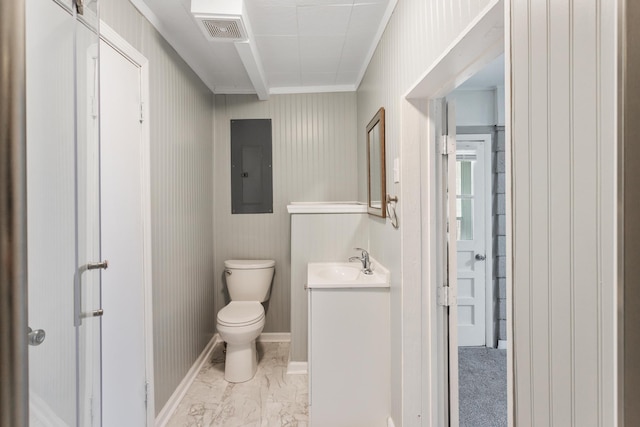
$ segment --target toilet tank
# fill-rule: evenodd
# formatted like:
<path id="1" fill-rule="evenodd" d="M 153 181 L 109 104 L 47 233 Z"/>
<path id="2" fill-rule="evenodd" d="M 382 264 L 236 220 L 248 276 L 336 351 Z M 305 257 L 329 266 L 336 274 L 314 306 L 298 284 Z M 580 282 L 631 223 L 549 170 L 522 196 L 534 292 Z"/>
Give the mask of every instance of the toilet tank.
<path id="1" fill-rule="evenodd" d="M 272 280 L 275 268 L 275 261 L 271 260 L 227 260 L 225 263 L 225 272 L 227 288 L 232 301 L 256 301 L 263 302 L 269 299 Z"/>

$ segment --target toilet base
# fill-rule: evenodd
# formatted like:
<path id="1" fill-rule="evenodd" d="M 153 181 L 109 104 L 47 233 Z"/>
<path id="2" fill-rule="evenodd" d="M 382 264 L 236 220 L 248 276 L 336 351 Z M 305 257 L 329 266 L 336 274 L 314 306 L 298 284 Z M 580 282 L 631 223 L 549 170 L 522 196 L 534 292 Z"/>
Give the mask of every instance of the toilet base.
<path id="1" fill-rule="evenodd" d="M 233 383 L 239 383 L 248 381 L 252 379 L 257 371 L 257 360 L 256 341 L 254 340 L 247 343 L 237 344 L 227 343 L 225 363 L 225 372 L 224 377 L 226 381 Z"/>

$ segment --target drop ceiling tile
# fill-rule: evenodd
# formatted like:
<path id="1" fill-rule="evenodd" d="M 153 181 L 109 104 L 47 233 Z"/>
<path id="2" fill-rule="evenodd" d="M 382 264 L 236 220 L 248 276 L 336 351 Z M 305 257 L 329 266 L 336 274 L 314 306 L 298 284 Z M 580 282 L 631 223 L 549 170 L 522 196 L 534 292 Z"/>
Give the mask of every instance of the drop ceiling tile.
<path id="1" fill-rule="evenodd" d="M 371 40 L 377 32 L 378 29 L 387 6 L 386 2 L 376 4 L 358 4 L 354 5 L 349 24 L 347 34 L 352 35 L 365 35 L 369 36 Z"/>
<path id="2" fill-rule="evenodd" d="M 274 6 L 276 5 L 267 6 L 261 3 L 255 3 L 250 6 L 247 5 L 249 19 L 253 33 L 257 36 L 264 35 L 297 35 L 298 31 L 297 14 L 297 10 L 295 6 Z"/>
<path id="3" fill-rule="evenodd" d="M 304 57 L 300 58 L 300 69 L 302 73 L 312 73 L 316 72 L 325 73 L 336 73 L 339 65 L 339 57 L 332 57 L 314 56 L 309 57 Z"/>
<path id="4" fill-rule="evenodd" d="M 358 71 L 361 69 L 369 51 L 371 43 L 371 39 L 363 36 L 353 36 L 351 37 L 347 37 L 342 52 L 340 67 L 339 71 Z"/>
<path id="5" fill-rule="evenodd" d="M 294 72 L 299 73 L 300 69 L 300 63 L 298 41 L 296 37 L 263 36 L 256 38 L 257 45 L 264 70 L 268 78 L 272 73 L 287 72 Z"/>
<path id="6" fill-rule="evenodd" d="M 305 57 L 318 55 L 329 56 L 341 56 L 345 40 L 344 36 L 323 36 L 325 37 L 317 36 L 309 36 L 307 37 L 300 37 L 299 40 L 300 56 Z"/>
<path id="7" fill-rule="evenodd" d="M 327 86 L 335 84 L 336 72 L 331 73 L 315 72 L 310 72 L 308 73 L 302 73 L 301 75 L 302 85 L 319 86 Z"/>
<path id="8" fill-rule="evenodd" d="M 336 80 L 334 84 L 341 85 L 355 84 L 358 77 L 359 76 L 359 72 L 338 72 L 336 76 Z"/>
<path id="9" fill-rule="evenodd" d="M 285 87 L 302 86 L 300 73 L 290 72 L 278 72 L 269 74 L 268 79 L 268 83 L 272 88 L 277 87 Z"/>
<path id="10" fill-rule="evenodd" d="M 300 36 L 328 36 L 345 35 L 347 31 L 351 14 L 352 6 L 348 5 L 332 5 L 328 6 L 306 6 L 297 8 L 298 18 L 298 28 Z"/>
<path id="11" fill-rule="evenodd" d="M 295 3 L 299 6 L 317 6 L 338 5 L 352 5 L 354 2 L 354 0 L 295 0 Z"/>
<path id="12" fill-rule="evenodd" d="M 247 7 L 251 7 L 255 5 L 261 5 L 269 7 L 272 6 L 296 6 L 297 4 L 296 0 L 246 0 Z"/>

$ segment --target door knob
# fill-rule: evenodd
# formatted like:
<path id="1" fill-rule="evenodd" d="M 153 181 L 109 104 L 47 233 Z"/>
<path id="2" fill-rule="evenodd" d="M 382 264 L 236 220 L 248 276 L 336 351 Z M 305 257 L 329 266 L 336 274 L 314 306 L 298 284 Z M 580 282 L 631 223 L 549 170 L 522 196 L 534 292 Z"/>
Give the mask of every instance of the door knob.
<path id="1" fill-rule="evenodd" d="M 40 329 L 33 330 L 32 328 L 28 327 L 28 344 L 32 346 L 37 346 L 41 344 L 45 340 L 46 334 L 44 330 Z"/>
<path id="2" fill-rule="evenodd" d="M 485 260 L 486 259 L 485 255 L 480 254 L 476 254 L 475 257 L 476 260 L 481 261 Z"/>

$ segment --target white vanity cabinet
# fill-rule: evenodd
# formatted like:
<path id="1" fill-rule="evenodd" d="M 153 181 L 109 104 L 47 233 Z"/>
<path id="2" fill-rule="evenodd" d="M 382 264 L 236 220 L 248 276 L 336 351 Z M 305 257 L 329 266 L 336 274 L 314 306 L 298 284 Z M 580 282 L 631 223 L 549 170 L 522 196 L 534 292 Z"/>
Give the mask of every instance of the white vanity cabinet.
<path id="1" fill-rule="evenodd" d="M 309 329 L 309 350 L 310 426 L 315 427 L 386 427 L 390 409 L 390 358 L 389 289 L 387 280 L 387 286 L 329 287 L 308 285 Z"/>

